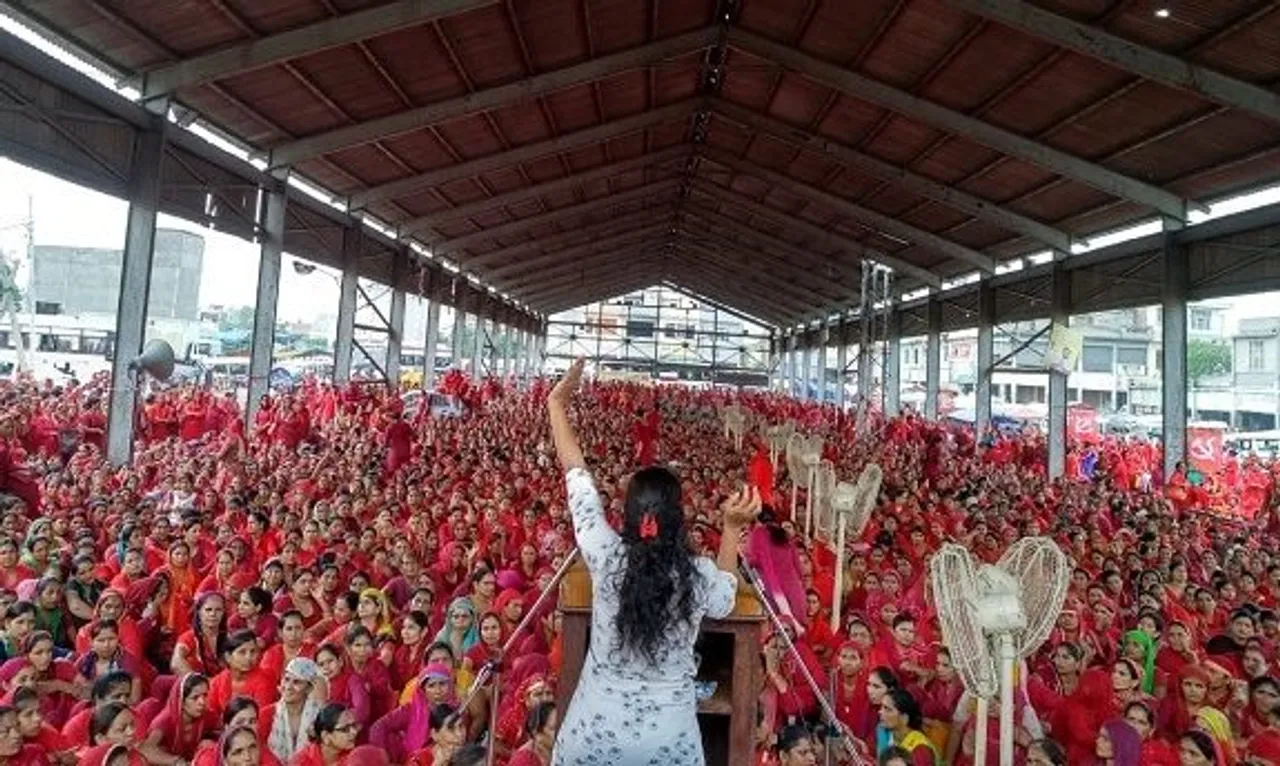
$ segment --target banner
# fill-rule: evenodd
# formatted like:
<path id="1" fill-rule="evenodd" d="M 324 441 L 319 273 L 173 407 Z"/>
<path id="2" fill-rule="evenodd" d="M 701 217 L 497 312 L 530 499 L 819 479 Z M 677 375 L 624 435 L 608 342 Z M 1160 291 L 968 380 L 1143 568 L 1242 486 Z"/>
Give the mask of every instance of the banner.
<path id="1" fill-rule="evenodd" d="M 1224 430 L 1220 428 L 1192 426 L 1187 429 L 1187 453 L 1189 465 L 1204 474 L 1209 475 L 1216 474 L 1222 463 L 1224 456 Z"/>
<path id="2" fill-rule="evenodd" d="M 1098 441 L 1100 437 L 1100 431 L 1097 413 L 1093 408 L 1086 405 L 1072 405 L 1067 410 L 1067 425 L 1069 441 L 1077 443 L 1093 443 Z"/>
<path id="3" fill-rule="evenodd" d="M 1046 367 L 1051 371 L 1063 374 L 1068 374 L 1073 371 L 1082 352 L 1083 338 L 1079 332 L 1061 324 L 1055 324 L 1051 329 L 1048 347 L 1044 358 Z"/>

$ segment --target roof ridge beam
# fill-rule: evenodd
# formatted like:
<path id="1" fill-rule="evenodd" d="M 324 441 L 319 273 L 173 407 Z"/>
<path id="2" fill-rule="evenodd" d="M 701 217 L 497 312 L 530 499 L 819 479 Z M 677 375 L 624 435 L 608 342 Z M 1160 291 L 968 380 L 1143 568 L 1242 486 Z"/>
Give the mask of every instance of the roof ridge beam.
<path id="1" fill-rule="evenodd" d="M 530 242 L 522 243 L 462 259 L 459 264 L 463 270 L 488 267 L 512 256 L 528 251 L 530 256 L 536 257 L 553 252 L 556 247 L 573 247 L 590 242 L 591 238 L 575 241 L 584 236 L 619 234 L 627 230 L 618 231 L 622 227 L 637 223 L 645 225 L 666 220 L 673 209 L 671 205 L 660 205 L 603 221 Z"/>
<path id="2" fill-rule="evenodd" d="M 145 101 L 238 74 L 263 68 L 324 50 L 350 44 L 495 4 L 498 0 L 401 0 L 329 18 L 260 38 L 231 44 L 225 47 L 155 68 L 127 81 L 141 92 Z"/>
<path id="3" fill-rule="evenodd" d="M 773 320 L 767 320 L 761 317 L 756 317 L 745 313 L 720 299 L 701 294 L 700 291 L 687 287 L 682 287 L 671 282 L 667 282 L 661 286 L 683 294 L 689 298 L 709 304 L 717 310 L 741 320 L 766 327 L 770 327 Z"/>
<path id="4" fill-rule="evenodd" d="M 658 279 L 661 269 L 662 262 L 660 258 L 655 257 L 636 263 L 637 268 L 629 272 L 601 275 L 595 275 L 590 279 L 576 283 L 564 283 L 536 298 L 549 314 L 577 306 L 594 302 L 618 290 L 622 292 L 628 292 L 636 286 L 642 286 Z"/>
<path id="5" fill-rule="evenodd" d="M 659 261 L 663 253 L 651 245 L 638 245 L 618 253 L 633 256 L 626 264 L 616 265 L 610 262 L 596 262 L 577 272 L 569 272 L 557 275 L 540 282 L 528 283 L 522 287 L 523 293 L 535 302 L 546 295 L 557 291 L 566 286 L 571 286 L 575 280 L 586 280 L 607 279 L 633 265 Z"/>
<path id="6" fill-rule="evenodd" d="M 505 290 L 522 290 L 534 285 L 603 264 L 608 265 L 622 255 L 636 250 L 663 246 L 667 239 L 657 240 L 651 237 L 643 237 L 636 239 L 615 243 L 613 247 L 584 254 L 581 258 L 571 261 L 566 261 L 549 268 L 521 272 L 505 278 L 496 283 Z"/>
<path id="7" fill-rule="evenodd" d="M 728 313 L 769 328 L 777 328 L 787 325 L 792 321 L 785 312 L 780 311 L 777 307 L 759 301 L 736 291 L 720 282 L 705 282 L 689 273 L 684 273 L 680 277 L 668 276 L 664 281 L 664 286 L 690 295 L 695 298 L 715 305 L 720 302 L 724 307 L 717 306 Z M 750 304 L 751 308 L 734 308 L 735 304 Z M 683 285 L 682 281 L 696 282 L 696 286 Z M 718 297 L 710 293 L 719 292 Z"/>
<path id="8" fill-rule="evenodd" d="M 1052 249 L 1069 252 L 1073 241 L 1073 236 L 1064 231 L 990 201 L 914 172 L 823 136 L 717 97 L 713 101 L 713 113 L 733 122 L 764 132 L 775 138 L 813 152 L 852 169 L 900 186 L 946 206 L 996 225 L 1010 232 L 1026 236 Z"/>
<path id="9" fill-rule="evenodd" d="M 573 247 L 541 254 L 537 257 L 518 261 L 486 272 L 487 276 L 496 280 L 520 274 L 533 269 L 540 269 L 545 266 L 555 266 L 558 261 L 575 259 L 593 254 L 601 247 L 629 241 L 638 236 L 645 236 L 670 233 L 671 225 L 669 221 L 659 221 L 647 226 L 634 228 L 604 236 Z"/>
<path id="10" fill-rule="evenodd" d="M 1280 94 L 1246 81 L 1189 62 L 1183 59 L 1118 36 L 1096 26 L 1079 22 L 1017 0 L 951 0 L 954 4 L 969 12 L 1067 49 L 1109 64 L 1121 70 L 1170 87 L 1194 93 L 1210 101 L 1275 122 L 1280 122 Z"/>
<path id="11" fill-rule="evenodd" d="M 703 217 L 692 215 L 688 217 L 698 219 L 689 223 L 683 220 L 684 213 L 682 210 L 682 219 L 676 228 L 678 234 L 690 242 L 717 247 L 735 252 L 739 251 L 759 259 L 763 263 L 774 267 L 795 279 L 796 283 L 833 302 L 846 300 L 854 295 L 854 286 L 830 279 L 822 274 L 805 268 L 792 261 L 791 250 L 784 254 L 778 254 L 756 244 L 743 241 Z M 824 295 L 823 290 L 833 290 L 833 295 Z M 706 228 L 691 228 L 691 224 Z M 860 294 L 860 284 L 856 289 Z"/>
<path id="12" fill-rule="evenodd" d="M 609 178 L 633 170 L 661 164 L 677 158 L 686 159 L 690 153 L 690 147 L 686 145 L 676 145 L 660 151 L 647 153 L 628 159 L 602 165 L 588 170 L 468 203 L 452 208 L 443 209 L 406 222 L 400 225 L 399 230 L 402 234 L 433 227 L 445 222 L 469 217 L 495 208 L 510 206 L 594 181 Z"/>
<path id="13" fill-rule="evenodd" d="M 598 143 L 656 126 L 677 117 L 690 118 L 695 103 L 695 99 L 687 99 L 669 105 L 526 145 L 374 186 L 350 196 L 348 204 L 351 209 L 362 209 L 374 203 L 415 193 L 463 178 L 471 178 L 549 155 Z"/>
<path id="14" fill-rule="evenodd" d="M 1137 203 L 1180 221 L 1186 220 L 1190 208 L 1201 206 L 1168 191 L 1005 129 L 945 107 L 861 74 L 827 62 L 791 47 L 739 29 L 730 31 L 731 44 L 746 52 L 802 74 L 815 81 L 887 109 L 1032 163 L 1100 190 L 1115 197 Z"/>
<path id="15" fill-rule="evenodd" d="M 874 250 L 850 238 L 835 232 L 828 231 L 815 224 L 759 202 L 747 196 L 704 179 L 695 179 L 691 187 L 709 196 L 718 202 L 745 210 L 751 214 L 778 222 L 782 228 L 790 228 L 818 241 L 829 243 L 859 259 L 872 260 L 889 267 L 905 276 L 911 276 L 929 287 L 940 288 L 942 280 L 937 274 L 889 254 Z"/>
<path id="16" fill-rule="evenodd" d="M 743 278 L 737 270 L 738 266 L 734 265 L 723 256 L 707 253 L 701 257 L 676 261 L 676 270 L 683 270 L 702 274 L 707 277 L 731 283 L 740 290 L 748 294 L 757 295 L 762 302 L 779 306 L 789 313 L 798 316 L 810 316 L 821 311 L 820 307 L 774 286 L 769 282 L 753 278 Z M 680 256 L 685 243 L 677 243 L 675 255 Z"/>
<path id="17" fill-rule="evenodd" d="M 495 239 L 541 224 L 558 221 L 563 218 L 649 197 L 675 188 L 679 182 L 678 177 L 652 182 L 577 204 L 551 210 L 545 213 L 518 219 L 502 225 L 485 228 L 473 233 L 435 243 L 431 247 L 433 254 L 454 252 L 479 242 Z"/>
<path id="18" fill-rule="evenodd" d="M 786 296 L 798 306 L 806 306 L 809 313 L 820 313 L 834 298 L 806 287 L 781 275 L 764 270 L 753 259 L 751 253 L 743 250 L 703 244 L 688 238 L 678 238 L 675 243 L 676 250 L 683 248 L 698 254 L 712 263 L 718 263 L 731 272 L 736 271 L 737 280 L 753 281 Z"/>
<path id="19" fill-rule="evenodd" d="M 715 39 L 716 28 L 707 28 L 689 32 L 502 85 L 326 131 L 281 144 L 270 151 L 271 166 L 288 166 L 347 147 L 362 145 L 477 113 L 484 112 L 622 72 L 654 65 L 671 58 L 692 53 L 710 45 Z"/>
<path id="20" fill-rule="evenodd" d="M 894 236 L 974 266 L 987 273 L 994 273 L 996 264 L 994 259 L 978 251 L 951 240 L 822 190 L 777 171 L 762 166 L 752 161 L 739 159 L 729 152 L 704 145 L 699 151 L 702 156 L 735 172 L 751 175 L 830 208 L 839 214 L 856 220 Z"/>

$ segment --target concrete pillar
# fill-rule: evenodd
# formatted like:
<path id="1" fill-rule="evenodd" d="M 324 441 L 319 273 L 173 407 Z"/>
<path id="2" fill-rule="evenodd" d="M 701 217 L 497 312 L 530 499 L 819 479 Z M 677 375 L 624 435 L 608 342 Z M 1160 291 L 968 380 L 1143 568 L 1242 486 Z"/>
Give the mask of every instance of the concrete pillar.
<path id="1" fill-rule="evenodd" d="M 112 387 L 109 395 L 107 457 L 113 465 L 124 465 L 131 459 L 139 381 L 129 366 L 140 353 L 144 344 L 161 175 L 168 121 L 156 117 L 151 129 L 138 133 L 135 140 L 134 159 L 128 184 L 129 205 L 116 317 L 114 357 L 112 361 Z"/>
<path id="2" fill-rule="evenodd" d="M 451 367 L 465 372 L 462 360 L 464 355 L 463 344 L 467 315 L 465 309 L 465 301 L 458 299 L 453 306 L 453 316 L 454 320 L 451 344 Z"/>
<path id="3" fill-rule="evenodd" d="M 799 337 L 793 334 L 790 339 L 790 376 L 788 386 L 788 394 L 794 398 L 802 398 L 802 387 L 800 382 L 803 378 L 803 373 L 801 361 L 801 352 L 799 348 Z"/>
<path id="4" fill-rule="evenodd" d="M 349 382 L 354 344 L 354 320 L 356 312 L 358 279 L 355 265 L 358 261 L 363 240 L 362 226 L 357 224 L 347 227 L 343 233 L 343 258 L 344 268 L 341 276 L 337 323 L 334 348 L 334 384 L 342 385 Z"/>
<path id="5" fill-rule="evenodd" d="M 989 279 L 983 279 L 979 286 L 978 325 L 975 385 L 975 433 L 980 437 L 990 427 L 992 404 L 992 384 L 993 372 L 991 368 L 994 362 L 995 292 Z"/>
<path id="6" fill-rule="evenodd" d="M 935 296 L 930 298 L 927 305 L 926 378 L 925 416 L 929 419 L 937 419 L 939 412 L 939 401 L 941 366 L 942 302 Z"/>
<path id="7" fill-rule="evenodd" d="M 286 185 L 283 179 L 278 179 L 270 188 L 263 189 L 262 200 L 260 259 L 249 370 L 249 388 L 246 412 L 246 425 L 251 426 L 261 399 L 269 390 L 269 379 L 273 361 L 274 339 L 285 227 Z"/>
<path id="8" fill-rule="evenodd" d="M 402 285 L 408 266 L 407 248 L 395 253 L 392 274 L 392 291 L 385 364 L 387 384 L 394 389 L 399 389 L 401 366 L 400 360 L 403 346 L 404 327 L 406 306 L 406 294 Z"/>
<path id="9" fill-rule="evenodd" d="M 815 382 L 814 375 L 815 349 L 810 345 L 803 349 L 801 383 L 801 398 L 807 401 L 813 401 L 814 386 L 810 383 Z"/>
<path id="10" fill-rule="evenodd" d="M 836 361 L 837 372 L 836 381 L 835 401 L 837 406 L 842 409 L 845 407 L 846 401 L 847 368 L 848 364 L 848 336 L 846 324 L 842 321 L 837 334 Z"/>
<path id="11" fill-rule="evenodd" d="M 901 408 L 901 313 L 889 307 L 888 324 L 888 337 L 883 364 L 883 405 L 885 414 L 891 417 L 899 415 Z"/>
<path id="12" fill-rule="evenodd" d="M 816 392 L 817 400 L 824 403 L 827 401 L 828 387 L 827 361 L 828 357 L 828 348 L 830 340 L 830 329 L 824 325 L 819 331 L 819 346 L 816 356 Z"/>
<path id="13" fill-rule="evenodd" d="M 1163 246 L 1164 276 L 1162 291 L 1162 439 L 1164 451 L 1164 476 L 1171 476 L 1176 464 L 1186 459 L 1187 395 L 1187 295 L 1189 282 L 1188 271 L 1189 266 L 1187 250 L 1178 246 L 1175 235 L 1181 223 L 1166 220 Z"/>
<path id="14" fill-rule="evenodd" d="M 1069 374 L 1050 370 L 1049 375 L 1048 398 L 1048 474 L 1051 479 L 1059 477 L 1065 473 L 1067 446 L 1067 386 Z M 1051 292 L 1050 320 L 1053 325 L 1069 326 L 1071 301 L 1070 276 L 1059 259 L 1054 263 Z"/>
<path id="15" fill-rule="evenodd" d="M 481 381 L 486 375 L 486 341 L 487 333 L 486 320 L 483 314 L 484 308 L 477 306 L 473 347 L 471 354 L 471 377 L 473 381 Z"/>
<path id="16" fill-rule="evenodd" d="M 439 338 L 439 329 L 441 306 L 440 301 L 434 297 L 428 299 L 424 345 L 423 382 L 423 389 L 428 391 L 434 389 L 435 379 L 435 363 Z"/>

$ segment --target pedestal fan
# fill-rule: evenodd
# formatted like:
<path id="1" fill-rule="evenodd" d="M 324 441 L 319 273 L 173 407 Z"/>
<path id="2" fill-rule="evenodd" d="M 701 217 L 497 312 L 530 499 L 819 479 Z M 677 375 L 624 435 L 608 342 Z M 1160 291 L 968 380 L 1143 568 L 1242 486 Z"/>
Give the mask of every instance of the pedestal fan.
<path id="1" fill-rule="evenodd" d="M 802 488 L 807 488 L 809 473 L 804 461 L 807 447 L 807 439 L 801 434 L 793 433 L 787 441 L 785 456 L 788 475 L 791 485 L 790 507 L 793 524 L 797 522 L 798 491 Z"/>
<path id="2" fill-rule="evenodd" d="M 805 485 L 809 490 L 806 496 L 806 509 L 805 532 L 806 539 L 811 539 L 813 534 L 814 496 L 813 489 L 817 481 L 817 476 L 823 449 L 823 440 L 821 436 L 814 435 L 805 440 L 804 449 L 801 460 L 807 473 Z"/>
<path id="3" fill-rule="evenodd" d="M 1050 634 L 1064 603 L 1072 567 L 1053 539 L 1035 537 L 1017 540 L 994 565 L 977 564 L 965 548 L 952 544 L 943 545 L 930 563 L 930 579 L 944 640 L 967 690 L 978 699 L 975 726 L 975 763 L 986 763 L 988 702 L 998 692 L 1000 696 L 1000 766 L 1012 766 L 1014 751 L 1014 665 L 1035 652 Z M 999 660 L 999 673 L 994 659 Z"/>
<path id="4" fill-rule="evenodd" d="M 845 563 L 847 554 L 846 541 L 848 536 L 860 537 L 870 519 L 879 495 L 883 474 L 878 464 L 871 463 L 864 468 L 856 483 L 841 482 L 836 485 L 831 497 L 830 504 L 836 516 L 836 531 L 835 540 L 836 564 L 831 625 L 833 632 L 839 632 L 843 592 Z"/>
<path id="5" fill-rule="evenodd" d="M 814 539 L 833 547 L 836 529 L 834 509 L 831 502 L 834 491 L 837 485 L 837 477 L 833 463 L 828 460 L 820 460 L 814 483 L 810 491 L 813 499 L 814 527 Z"/>

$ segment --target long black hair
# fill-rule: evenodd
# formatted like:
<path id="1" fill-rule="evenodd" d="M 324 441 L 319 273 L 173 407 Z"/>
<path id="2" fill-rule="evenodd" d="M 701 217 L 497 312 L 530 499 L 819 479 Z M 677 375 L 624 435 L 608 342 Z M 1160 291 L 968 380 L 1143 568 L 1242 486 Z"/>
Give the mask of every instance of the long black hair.
<path id="1" fill-rule="evenodd" d="M 640 470 L 632 476 L 626 494 L 623 525 L 621 537 L 625 545 L 625 562 L 618 575 L 619 610 L 616 619 L 616 627 L 621 648 L 632 651 L 652 664 L 657 664 L 659 651 L 674 625 L 691 622 L 695 605 L 696 571 L 685 531 L 680 480 L 670 471 L 659 466 Z"/>

